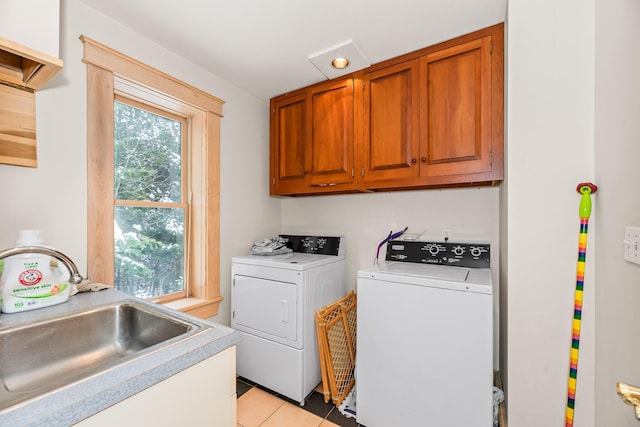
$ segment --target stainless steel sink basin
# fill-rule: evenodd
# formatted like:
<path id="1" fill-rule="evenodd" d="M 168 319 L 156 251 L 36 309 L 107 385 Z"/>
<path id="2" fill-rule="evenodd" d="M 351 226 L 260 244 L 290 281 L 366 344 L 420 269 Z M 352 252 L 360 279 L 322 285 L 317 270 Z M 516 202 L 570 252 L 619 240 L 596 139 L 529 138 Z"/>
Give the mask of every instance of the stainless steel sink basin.
<path id="1" fill-rule="evenodd" d="M 210 326 L 189 321 L 151 304 L 134 300 L 129 300 L 99 307 L 87 311 L 60 316 L 30 324 L 0 328 L 0 411 L 16 404 L 144 356 L 154 351 L 187 338 Z"/>

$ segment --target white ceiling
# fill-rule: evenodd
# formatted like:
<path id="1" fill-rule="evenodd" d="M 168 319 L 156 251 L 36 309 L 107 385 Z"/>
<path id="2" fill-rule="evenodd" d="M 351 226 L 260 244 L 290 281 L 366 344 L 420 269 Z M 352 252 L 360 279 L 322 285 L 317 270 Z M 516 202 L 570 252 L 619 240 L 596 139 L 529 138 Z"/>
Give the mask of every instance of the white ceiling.
<path id="1" fill-rule="evenodd" d="M 183 0 L 179 1 L 157 0 L 80 0 L 85 4 L 98 10 L 225 80 L 262 99 L 265 99 L 327 79 L 310 61 L 309 57 L 352 39 L 372 64 L 504 21 L 507 0 L 226 0 Z"/>

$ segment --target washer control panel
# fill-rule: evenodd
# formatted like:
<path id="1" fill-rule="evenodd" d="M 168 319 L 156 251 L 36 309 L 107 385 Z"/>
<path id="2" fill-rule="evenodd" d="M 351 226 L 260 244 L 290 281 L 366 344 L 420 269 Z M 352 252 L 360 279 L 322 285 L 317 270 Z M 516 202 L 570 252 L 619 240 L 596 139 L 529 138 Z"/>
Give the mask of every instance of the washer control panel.
<path id="1" fill-rule="evenodd" d="M 392 240 L 387 243 L 387 249 L 386 260 L 393 261 L 433 264 L 476 268 L 490 268 L 490 245 L 481 243 L 426 242 L 420 241 Z"/>

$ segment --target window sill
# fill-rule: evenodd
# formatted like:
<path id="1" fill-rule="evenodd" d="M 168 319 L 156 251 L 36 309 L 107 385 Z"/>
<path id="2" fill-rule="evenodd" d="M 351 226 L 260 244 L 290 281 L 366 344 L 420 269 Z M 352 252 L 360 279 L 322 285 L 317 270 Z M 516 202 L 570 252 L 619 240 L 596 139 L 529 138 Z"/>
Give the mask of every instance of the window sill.
<path id="1" fill-rule="evenodd" d="M 186 298 L 163 303 L 161 305 L 201 318 L 206 318 L 214 316 L 218 313 L 219 302 L 223 300 L 223 296 L 220 296 L 215 298 L 206 300 L 199 298 Z"/>

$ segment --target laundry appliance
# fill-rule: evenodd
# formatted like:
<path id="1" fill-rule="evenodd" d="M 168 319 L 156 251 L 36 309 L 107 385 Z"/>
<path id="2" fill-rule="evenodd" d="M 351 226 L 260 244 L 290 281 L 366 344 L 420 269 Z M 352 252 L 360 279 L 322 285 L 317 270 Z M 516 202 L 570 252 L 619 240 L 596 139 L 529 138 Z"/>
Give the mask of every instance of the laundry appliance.
<path id="1" fill-rule="evenodd" d="M 253 255 L 232 257 L 232 286 L 231 293 L 232 313 L 231 326 L 240 332 L 240 339 L 237 345 L 237 374 L 285 396 L 303 405 L 306 398 L 321 381 L 321 375 L 314 315 L 316 311 L 344 296 L 346 292 L 345 278 L 346 274 L 345 258 L 346 244 L 344 236 L 316 236 L 282 235 L 293 252 L 276 256 Z"/>
<path id="2" fill-rule="evenodd" d="M 445 243 L 395 240 L 388 242 L 385 261 L 358 271 L 357 288 L 358 299 L 357 318 L 356 393 L 358 423 L 371 427 L 406 426 L 493 427 L 493 303 L 490 264 L 490 248 L 489 244 Z"/>

